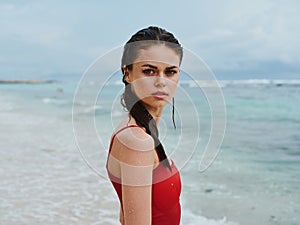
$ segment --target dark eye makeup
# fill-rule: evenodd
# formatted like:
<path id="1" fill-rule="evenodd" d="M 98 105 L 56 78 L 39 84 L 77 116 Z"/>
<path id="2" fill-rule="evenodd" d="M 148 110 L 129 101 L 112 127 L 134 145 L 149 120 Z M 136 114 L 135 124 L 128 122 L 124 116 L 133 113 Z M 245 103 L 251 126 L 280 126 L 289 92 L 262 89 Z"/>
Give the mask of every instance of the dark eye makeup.
<path id="1" fill-rule="evenodd" d="M 158 73 L 153 69 L 143 69 L 142 72 L 146 75 L 154 75 Z M 173 69 L 168 69 L 163 72 L 167 75 L 165 76 L 172 76 L 178 73 L 178 71 Z"/>
<path id="2" fill-rule="evenodd" d="M 144 69 L 143 72 L 144 74 L 149 75 L 154 75 L 155 73 L 156 72 L 152 69 Z"/>
<path id="3" fill-rule="evenodd" d="M 165 73 L 167 76 L 171 76 L 177 74 L 177 71 L 175 70 L 170 69 L 172 70 L 166 70 Z"/>

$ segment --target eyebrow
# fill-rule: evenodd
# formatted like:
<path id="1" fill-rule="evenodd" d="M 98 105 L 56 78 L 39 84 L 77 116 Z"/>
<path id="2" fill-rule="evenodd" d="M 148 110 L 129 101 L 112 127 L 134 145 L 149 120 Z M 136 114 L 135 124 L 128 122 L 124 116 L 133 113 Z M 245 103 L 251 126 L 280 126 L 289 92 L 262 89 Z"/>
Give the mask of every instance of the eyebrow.
<path id="1" fill-rule="evenodd" d="M 159 68 L 155 66 L 150 64 L 145 64 L 141 66 L 144 67 L 149 67 L 155 69 Z M 171 67 L 166 67 L 167 70 L 177 68 L 178 70 L 178 67 L 176 66 L 169 66 Z"/>

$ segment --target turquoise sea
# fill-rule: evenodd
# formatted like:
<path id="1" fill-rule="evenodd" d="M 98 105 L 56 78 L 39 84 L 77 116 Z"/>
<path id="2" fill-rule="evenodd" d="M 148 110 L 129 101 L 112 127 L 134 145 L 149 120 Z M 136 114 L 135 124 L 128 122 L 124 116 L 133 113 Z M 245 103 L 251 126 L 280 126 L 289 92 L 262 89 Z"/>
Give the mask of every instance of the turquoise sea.
<path id="1" fill-rule="evenodd" d="M 224 97 L 226 109 L 226 129 L 221 147 L 213 163 L 204 171 L 199 171 L 199 166 L 209 134 L 211 120 L 210 105 L 205 99 L 205 95 L 193 94 L 199 87 L 187 82 L 181 84 L 182 93 L 188 93 L 191 110 L 186 99 L 175 96 L 177 130 L 172 129 L 170 106 L 166 108 L 160 127 L 160 136 L 168 153 L 175 158 L 174 162 L 180 165 L 183 186 L 181 199 L 182 209 L 182 225 L 300 225 L 300 80 L 226 80 L 219 81 Z M 78 81 L 65 79 L 46 84 L 0 84 L 0 202 L 0 224 L 6 225 L 21 224 L 94 224 L 113 225 L 118 224 L 118 199 L 104 171 L 107 150 L 111 133 L 116 124 L 126 113 L 119 104 L 119 98 L 124 86 L 115 82 L 102 87 L 94 83 L 87 84 L 85 90 L 77 89 Z M 199 143 L 192 149 L 196 133 L 200 136 Z M 82 95 L 74 102 L 75 90 Z M 198 120 L 193 115 L 193 110 L 198 113 Z M 184 163 L 179 160 L 188 154 Z M 97 93 L 96 100 L 93 93 Z M 196 121 L 200 122 L 200 129 Z"/>

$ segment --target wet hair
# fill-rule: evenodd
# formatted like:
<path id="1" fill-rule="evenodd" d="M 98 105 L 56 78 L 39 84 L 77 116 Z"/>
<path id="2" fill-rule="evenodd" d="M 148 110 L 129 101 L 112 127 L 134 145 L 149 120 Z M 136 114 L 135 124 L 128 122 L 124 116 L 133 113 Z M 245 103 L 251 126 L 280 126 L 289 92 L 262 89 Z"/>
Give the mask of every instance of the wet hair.
<path id="1" fill-rule="evenodd" d="M 122 96 L 121 101 L 123 107 L 127 109 L 138 125 L 145 128 L 147 133 L 153 138 L 156 150 L 159 160 L 163 165 L 171 170 L 171 167 L 163 146 L 159 139 L 159 135 L 157 127 L 155 121 L 142 102 L 131 89 L 131 85 L 125 79 L 125 68 L 130 71 L 132 70 L 132 65 L 138 54 L 141 49 L 146 49 L 154 45 L 163 45 L 175 51 L 175 53 L 179 56 L 181 64 L 183 54 L 183 50 L 180 44 L 173 34 L 163 29 L 158 27 L 150 26 L 139 31 L 131 37 L 125 45 L 121 62 L 121 67 L 123 74 L 123 78 L 122 80 L 125 85 L 125 90 Z M 174 106 L 173 109 L 173 122 L 175 128 L 174 115 Z"/>

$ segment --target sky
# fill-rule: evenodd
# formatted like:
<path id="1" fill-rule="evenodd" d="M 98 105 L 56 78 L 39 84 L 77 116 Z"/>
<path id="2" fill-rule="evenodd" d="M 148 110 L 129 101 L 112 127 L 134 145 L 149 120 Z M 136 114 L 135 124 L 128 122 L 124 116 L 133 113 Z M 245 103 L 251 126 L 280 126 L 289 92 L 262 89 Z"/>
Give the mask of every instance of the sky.
<path id="1" fill-rule="evenodd" d="M 182 1 L 170 0 L 134 1 L 67 0 L 63 1 L 49 0 L 18 0 L 6 1 L 0 0 L 0 79 L 35 78 L 45 78 L 61 75 L 80 75 L 100 56 L 105 54 L 115 48 L 121 46 L 139 29 L 153 25 L 159 26 L 173 33 L 179 40 L 183 47 L 195 53 L 206 63 L 219 79 L 300 79 L 300 13 L 300 0 L 253 0 L 249 1 L 233 0 L 188 0 Z"/>

